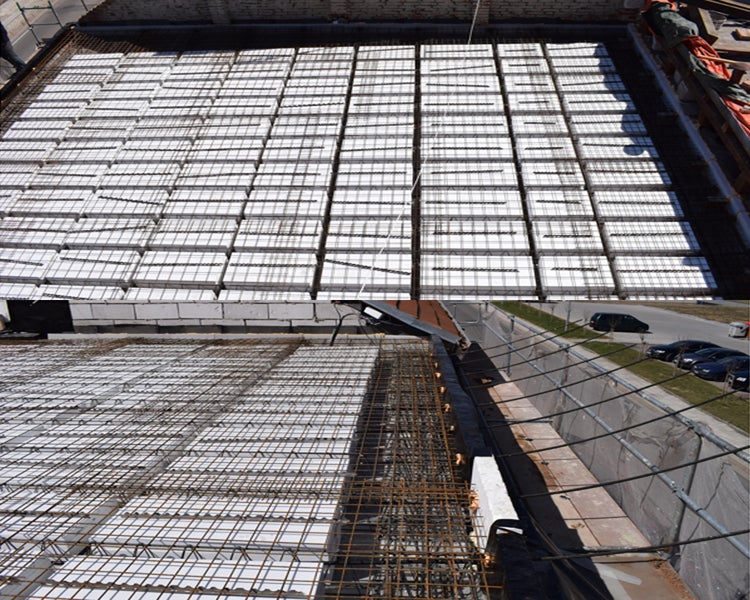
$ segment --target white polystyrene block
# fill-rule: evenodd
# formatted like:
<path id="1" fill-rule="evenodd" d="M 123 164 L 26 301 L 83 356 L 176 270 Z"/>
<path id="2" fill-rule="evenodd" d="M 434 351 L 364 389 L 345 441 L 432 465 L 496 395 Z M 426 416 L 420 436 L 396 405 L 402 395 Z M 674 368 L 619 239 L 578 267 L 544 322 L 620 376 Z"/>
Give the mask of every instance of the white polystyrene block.
<path id="1" fill-rule="evenodd" d="M 577 144 L 581 158 L 585 160 L 593 159 L 620 160 L 651 160 L 658 159 L 659 155 L 650 138 L 637 138 L 626 136 L 614 136 L 610 137 L 598 136 L 592 137 L 579 138 Z"/>
<path id="2" fill-rule="evenodd" d="M 346 102 L 345 93 L 340 95 L 331 97 L 325 96 L 315 96 L 287 97 L 283 98 L 278 109 L 280 115 L 288 116 L 295 115 L 343 115 Z"/>
<path id="3" fill-rule="evenodd" d="M 411 278 L 411 254 L 401 253 L 375 254 L 330 251 L 326 253 L 321 281 L 321 289 L 331 292 L 335 290 L 344 291 L 357 291 L 364 288 L 366 294 L 372 291 L 405 291 L 409 289 Z"/>
<path id="4" fill-rule="evenodd" d="M 581 112 L 585 112 L 589 113 L 593 112 L 610 113 L 613 115 L 612 120 L 616 120 L 617 116 L 624 113 L 636 112 L 636 107 L 629 94 L 622 92 L 611 92 L 607 93 L 570 93 L 563 95 L 563 104 L 566 110 L 571 113 Z"/>
<path id="5" fill-rule="evenodd" d="M 654 220 L 677 219 L 682 218 L 684 214 L 676 194 L 668 191 L 613 190 L 594 192 L 592 197 L 597 207 L 598 213 L 605 219 L 610 220 L 614 219 L 633 220 Z"/>
<path id="6" fill-rule="evenodd" d="M 327 199 L 326 188 L 305 188 L 287 189 L 259 188 L 255 187 L 251 193 L 245 206 L 244 217 L 249 218 L 262 216 L 279 217 L 288 216 L 309 218 L 313 219 L 324 216 Z"/>
<path id="7" fill-rule="evenodd" d="M 551 75 L 546 73 L 521 74 L 517 73 L 505 74 L 503 78 L 507 92 L 514 95 L 523 94 L 555 94 L 556 90 L 555 83 Z"/>
<path id="8" fill-rule="evenodd" d="M 521 165 L 524 186 L 529 187 L 540 187 L 557 189 L 563 187 L 570 187 L 583 189 L 585 182 L 579 164 L 575 161 L 562 161 L 535 162 L 525 161 Z"/>
<path id="9" fill-rule="evenodd" d="M 336 145 L 334 138 L 312 138 L 310 143 L 296 139 L 280 138 L 272 138 L 262 152 L 263 162 L 297 162 L 301 163 L 312 162 L 329 163 L 333 161 Z"/>
<path id="10" fill-rule="evenodd" d="M 515 147 L 519 158 L 521 162 L 529 161 L 550 160 L 576 160 L 577 156 L 571 140 L 566 137 L 523 137 L 517 136 L 515 140 Z"/>
<path id="11" fill-rule="evenodd" d="M 216 307 L 215 303 L 216 297 L 213 291 L 197 289 L 169 288 L 130 288 L 125 294 L 124 299 L 133 302 L 178 302 L 180 307 L 187 305 L 182 303 L 196 303 L 197 306 L 209 306 Z M 186 319 L 203 318 L 194 316 L 189 310 L 183 315 L 181 310 L 181 317 Z"/>
<path id="12" fill-rule="evenodd" d="M 167 189 L 160 189 L 100 188 L 84 205 L 83 212 L 88 217 L 111 217 L 115 216 L 126 217 L 154 217 L 160 213 L 168 197 Z"/>
<path id="13" fill-rule="evenodd" d="M 352 96 L 349 105 L 349 113 L 353 115 L 380 114 L 388 113 L 397 114 L 409 114 L 414 112 L 414 101 L 413 94 L 390 94 L 384 97 L 377 95 L 364 95 Z"/>
<path id="14" fill-rule="evenodd" d="M 379 137 L 358 137 L 346 136 L 343 141 L 340 154 L 340 160 L 344 162 L 366 161 L 377 162 L 410 161 L 413 153 L 413 142 L 411 136 L 397 137 L 391 137 L 385 142 Z"/>
<path id="15" fill-rule="evenodd" d="M 594 213 L 589 195 L 587 191 L 572 188 L 552 189 L 529 189 L 526 194 L 526 205 L 530 216 L 534 219 L 553 219 L 584 218 L 593 219 Z"/>
<path id="16" fill-rule="evenodd" d="M 232 253 L 223 281 L 226 289 L 288 289 L 292 291 L 306 291 L 311 289 L 317 260 L 313 252 L 237 252 Z"/>
<path id="17" fill-rule="evenodd" d="M 240 219 L 247 197 L 244 189 L 225 188 L 221 189 L 184 187 L 175 190 L 170 196 L 163 208 L 163 216 L 175 218 L 227 218 Z"/>
<path id="18" fill-rule="evenodd" d="M 426 218 L 445 217 L 501 219 L 523 218 L 523 208 L 519 191 L 511 189 L 485 188 L 469 188 L 457 187 L 455 188 L 422 188 L 420 197 L 422 216 Z"/>
<path id="19" fill-rule="evenodd" d="M 488 548 L 488 543 L 494 535 L 502 535 L 510 532 L 522 535 L 523 529 L 508 490 L 498 468 L 494 457 L 477 456 L 473 458 L 472 466 L 471 487 L 477 496 L 477 505 L 475 517 L 473 521 L 476 527 L 475 534 L 480 552 Z"/>
<path id="20" fill-rule="evenodd" d="M 420 286 L 424 296 L 428 298 L 457 297 L 476 297 L 477 293 L 487 297 L 503 296 L 509 293 L 522 296 L 534 294 L 536 285 L 532 260 L 529 256 L 509 255 L 487 256 L 483 255 L 427 254 L 422 257 L 421 266 L 421 281 Z"/>
<path id="21" fill-rule="evenodd" d="M 102 163 L 94 164 L 58 163 L 54 164 L 49 163 L 42 166 L 29 181 L 29 185 L 38 187 L 75 188 L 94 188 L 105 180 L 108 166 Z"/>
<path id="22" fill-rule="evenodd" d="M 543 56 L 511 56 L 500 59 L 500 66 L 503 76 L 510 75 L 545 75 L 549 74 L 549 66 L 546 60 Z"/>
<path id="23" fill-rule="evenodd" d="M 517 114 L 511 115 L 511 120 L 515 134 L 521 136 L 531 136 L 533 135 L 542 137 L 551 136 L 569 136 L 567 121 L 563 114 L 549 113 L 535 114 Z"/>
<path id="24" fill-rule="evenodd" d="M 8 283 L 40 283 L 49 265 L 57 256 L 56 252 L 52 250 L 36 249 L 26 249 L 20 250 L 9 248 L 0 248 L 0 281 Z"/>
<path id="25" fill-rule="evenodd" d="M 364 218 L 368 217 L 377 218 L 389 217 L 394 218 L 410 214 L 412 201 L 410 189 L 405 186 L 398 189 L 371 188 L 367 189 L 353 189 L 340 188 L 336 190 L 331 207 L 331 215 L 336 218 L 353 217 Z"/>
<path id="26" fill-rule="evenodd" d="M 604 44 L 600 42 L 568 42 L 566 43 L 548 43 L 546 46 L 550 56 L 555 57 L 607 57 L 608 53 Z"/>
<path id="27" fill-rule="evenodd" d="M 611 252 L 615 254 L 637 254 L 641 255 L 658 254 L 675 254 L 682 255 L 700 252 L 700 247 L 697 239 L 690 224 L 686 222 L 670 221 L 661 222 L 647 221 L 618 221 L 604 223 L 604 234 Z"/>
<path id="28" fill-rule="evenodd" d="M 540 257 L 538 264 L 542 288 L 545 293 L 556 294 L 565 294 L 578 297 L 590 297 L 594 298 L 613 295 L 615 287 L 609 264 L 605 256 L 585 255 L 553 255 Z"/>
<path id="29" fill-rule="evenodd" d="M 513 93 L 508 95 L 508 110 L 511 115 L 523 113 L 541 114 L 550 113 L 562 113 L 562 107 L 556 93 L 552 92 L 530 92 Z"/>
<path id="30" fill-rule="evenodd" d="M 320 240 L 322 233 L 322 221 L 311 219 L 246 219 L 241 222 L 234 244 L 234 250 L 246 251 L 270 249 L 315 252 L 320 245 Z"/>
<path id="31" fill-rule="evenodd" d="M 105 301 L 118 300 L 123 299 L 125 293 L 122 288 L 114 286 L 80 285 L 41 285 L 39 288 L 39 297 L 46 299 L 85 300 Z"/>
<path id="32" fill-rule="evenodd" d="M 225 253 L 215 252 L 163 251 L 149 251 L 144 254 L 140 264 L 134 274 L 133 280 L 137 285 L 147 287 L 175 287 L 199 289 L 218 287 L 227 259 Z"/>
<path id="33" fill-rule="evenodd" d="M 45 280 L 52 284 L 71 285 L 129 285 L 133 273 L 140 259 L 140 255 L 136 251 L 124 250 L 62 250 L 50 265 L 45 275 Z"/>
<path id="34" fill-rule="evenodd" d="M 94 248 L 111 249 L 144 249 L 147 241 L 154 227 L 153 221 L 149 219 L 118 219 L 96 218 L 83 218 L 78 221 L 65 238 L 63 242 L 64 247 L 86 249 Z"/>
<path id="35" fill-rule="evenodd" d="M 407 214 L 389 220 L 367 219 L 362 220 L 346 219 L 336 219 L 331 221 L 326 242 L 327 251 L 342 251 L 393 252 L 408 253 L 411 247 L 412 237 L 411 215 Z"/>
<path id="36" fill-rule="evenodd" d="M 255 172 L 254 164 L 241 161 L 234 162 L 197 162 L 185 164 L 174 182 L 177 187 L 210 187 L 239 188 L 248 186 L 252 183 Z"/>
<path id="37" fill-rule="evenodd" d="M 376 97 L 387 96 L 392 94 L 400 96 L 411 94 L 413 98 L 415 88 L 414 77 L 403 77 L 395 78 L 385 75 L 380 76 L 374 75 L 363 75 L 358 72 L 352 84 L 352 96 L 372 96 Z"/>
<path id="38" fill-rule="evenodd" d="M 457 115 L 463 113 L 485 113 L 499 116 L 503 110 L 502 96 L 498 93 L 478 93 L 474 94 L 450 92 L 441 92 L 441 90 L 435 90 L 428 93 L 422 94 L 421 109 L 423 114 L 448 114 Z"/>
<path id="39" fill-rule="evenodd" d="M 518 254 L 530 251 L 525 225 L 522 220 L 493 220 L 485 219 L 467 220 L 458 218 L 448 219 L 425 219 L 421 222 L 421 246 L 422 256 L 429 253 L 484 254 L 499 254 L 503 253 Z"/>
<path id="40" fill-rule="evenodd" d="M 138 163 L 115 163 L 102 175 L 100 183 L 100 187 L 145 188 L 167 188 L 174 184 L 180 171 L 180 165 L 176 163 L 150 163 L 146 165 Z"/>
<path id="41" fill-rule="evenodd" d="M 20 162 L 31 163 L 43 161 L 48 154 L 53 151 L 56 146 L 55 142 L 51 140 L 38 142 L 23 140 L 0 140 L 0 161 L 6 164 L 12 162 Z"/>
<path id="42" fill-rule="evenodd" d="M 38 190 L 27 190 L 17 195 L 5 210 L 14 216 L 60 217 L 77 218 L 82 212 L 84 207 L 91 197 L 92 191 L 85 189 L 81 190 L 71 189 L 42 189 Z"/>
<path id="43" fill-rule="evenodd" d="M 631 113 L 617 114 L 594 114 L 578 113 L 570 115 L 569 121 L 572 132 L 586 141 L 590 135 L 594 140 L 601 136 L 623 136 L 638 139 L 641 144 L 648 140 L 646 127 L 639 115 Z"/>
<path id="44" fill-rule="evenodd" d="M 437 136 L 433 137 L 422 138 L 421 157 L 423 161 L 452 161 L 465 162 L 511 161 L 513 157 L 513 146 L 510 138 L 500 138 L 469 136 Z"/>
<path id="45" fill-rule="evenodd" d="M 685 295 L 711 295 L 716 289 L 716 282 L 705 258 L 698 256 L 617 256 L 614 262 L 614 269 L 619 279 L 623 291 L 629 295 L 633 294 L 660 295 L 668 294 Z"/>
<path id="46" fill-rule="evenodd" d="M 327 164 L 313 163 L 261 163 L 255 178 L 252 183 L 254 188 L 272 188 L 276 187 L 283 188 L 327 188 L 333 167 Z"/>
<path id="47" fill-rule="evenodd" d="M 470 45 L 457 43 L 455 44 L 421 44 L 420 49 L 422 59 L 430 61 L 443 61 L 450 58 L 460 60 L 491 60 L 493 56 L 492 44 L 472 44 Z"/>
<path id="48" fill-rule="evenodd" d="M 0 245 L 7 247 L 28 248 L 46 248 L 55 249 L 60 247 L 68 234 L 75 226 L 75 220 L 63 218 L 6 217 L 0 221 Z"/>
<path id="49" fill-rule="evenodd" d="M 625 191 L 632 189 L 658 190 L 671 188 L 672 181 L 664 165 L 660 161 L 648 159 L 620 161 L 612 160 L 588 161 L 585 166 L 592 189 L 619 189 Z"/>
<path id="50" fill-rule="evenodd" d="M 149 248 L 155 249 L 192 250 L 198 251 L 219 250 L 228 251 L 231 245 L 237 230 L 237 222 L 233 219 L 223 219 L 165 218 L 160 220 L 156 228 L 148 241 Z"/>
<path id="51" fill-rule="evenodd" d="M 538 253 L 545 254 L 565 253 L 570 254 L 594 254 L 603 252 L 603 247 L 597 224 L 592 220 L 544 221 L 534 220 L 532 224 L 532 231 Z"/>
<path id="52" fill-rule="evenodd" d="M 399 162 L 393 163 L 378 163 L 348 162 L 339 164 L 336 183 L 338 187 L 367 188 L 377 187 L 396 188 L 412 185 L 412 164 Z"/>
<path id="53" fill-rule="evenodd" d="M 531 57 L 542 58 L 544 57 L 543 49 L 540 43 L 524 42 L 519 43 L 498 43 L 496 46 L 497 54 L 502 59 L 511 58 L 515 59 Z"/>
<path id="54" fill-rule="evenodd" d="M 562 94 L 583 92 L 605 94 L 611 92 L 625 92 L 627 88 L 619 75 L 612 73 L 587 73 L 581 74 L 567 73 L 558 76 L 557 81 L 560 90 Z"/>
<path id="55" fill-rule="evenodd" d="M 518 183 L 515 165 L 511 162 L 479 163 L 466 162 L 464 163 L 458 162 L 453 163 L 433 161 L 429 161 L 422 165 L 421 182 L 423 187 L 495 187 L 516 188 Z"/>
<path id="56" fill-rule="evenodd" d="M 39 287 L 32 283 L 14 283 L 3 281 L 3 272 L 7 270 L 2 266 L 2 253 L 0 253 L 0 299 L 18 299 L 33 300 L 40 297 Z"/>

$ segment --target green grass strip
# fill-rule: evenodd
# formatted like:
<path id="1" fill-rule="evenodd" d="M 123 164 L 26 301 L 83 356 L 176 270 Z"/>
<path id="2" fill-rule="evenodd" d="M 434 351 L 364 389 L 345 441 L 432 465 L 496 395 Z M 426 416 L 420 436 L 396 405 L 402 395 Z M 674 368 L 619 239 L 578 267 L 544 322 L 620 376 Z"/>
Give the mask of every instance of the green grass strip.
<path id="1" fill-rule="evenodd" d="M 565 331 L 565 321 L 559 318 L 521 302 L 507 301 L 493 303 L 498 307 L 552 333 L 566 337 L 578 339 L 590 339 L 600 334 L 589 329 L 577 329 L 567 335 Z M 750 402 L 735 393 L 707 405 L 701 409 L 732 425 L 745 432 L 750 432 Z M 661 387 L 689 403 L 695 404 L 719 395 L 725 391 L 715 385 L 692 375 L 688 375 L 678 379 L 663 383 Z M 625 345 L 602 341 L 590 341 L 581 345 L 596 354 L 608 354 L 607 359 L 619 366 L 627 365 L 643 358 L 642 352 L 635 348 L 629 348 Z M 670 378 L 683 372 L 671 363 L 648 359 L 626 369 L 647 381 L 656 383 Z M 621 351 L 613 352 L 619 347 Z"/>

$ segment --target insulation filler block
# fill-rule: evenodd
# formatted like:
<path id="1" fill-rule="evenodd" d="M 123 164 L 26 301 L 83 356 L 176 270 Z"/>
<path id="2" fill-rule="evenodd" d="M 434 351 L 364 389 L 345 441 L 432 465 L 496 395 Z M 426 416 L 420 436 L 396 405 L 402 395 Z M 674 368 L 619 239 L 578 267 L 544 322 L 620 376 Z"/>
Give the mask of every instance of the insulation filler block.
<path id="1" fill-rule="evenodd" d="M 487 549 L 489 543 L 494 535 L 511 533 L 522 534 L 521 524 L 507 489 L 493 457 L 476 456 L 473 461 L 471 484 L 472 492 L 476 494 L 475 499 L 476 511 L 474 521 L 474 535 L 478 548 L 483 551 Z"/>

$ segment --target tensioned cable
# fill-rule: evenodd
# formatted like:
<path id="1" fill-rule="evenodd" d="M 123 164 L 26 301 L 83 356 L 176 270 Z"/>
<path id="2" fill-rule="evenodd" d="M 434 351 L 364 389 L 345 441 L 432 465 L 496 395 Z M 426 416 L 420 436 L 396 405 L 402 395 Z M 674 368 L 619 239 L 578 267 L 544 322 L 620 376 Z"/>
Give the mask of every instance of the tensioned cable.
<path id="1" fill-rule="evenodd" d="M 507 400 L 489 401 L 481 403 L 477 403 L 478 407 L 499 405 L 503 405 L 523 399 L 533 398 L 553 391 L 559 391 L 571 386 L 583 383 L 597 379 L 603 375 L 609 375 L 619 370 L 626 369 L 649 359 L 639 359 L 639 360 L 617 367 L 608 371 L 601 372 L 586 378 L 570 382 L 563 383 L 556 383 L 553 387 L 533 393 L 513 398 Z M 686 370 L 685 374 L 691 373 Z M 512 381 L 521 381 L 519 380 Z"/>
<path id="2" fill-rule="evenodd" d="M 637 394 L 645 390 L 686 376 L 690 374 L 689 372 L 684 372 L 662 381 L 650 383 L 640 388 L 634 389 L 621 394 L 578 407 L 527 419 L 517 420 L 511 420 L 509 419 L 497 424 L 496 427 L 532 423 L 551 418 L 580 411 L 626 397 L 632 394 Z M 547 392 L 559 389 L 553 387 L 551 390 L 547 390 Z"/>
<path id="3" fill-rule="evenodd" d="M 593 357 L 552 369 L 546 369 L 544 373 L 548 374 L 591 363 L 598 359 L 613 355 L 633 347 L 633 345 L 629 345 L 622 348 L 617 348 L 606 353 L 598 354 Z M 642 362 L 645 359 L 640 359 L 623 366 L 617 367 L 608 371 L 604 371 L 592 377 L 595 378 Z M 539 377 L 539 374 L 533 374 L 519 378 L 513 378 L 510 382 L 515 383 L 529 379 Z M 485 389 L 487 386 L 479 384 L 480 385 L 468 385 L 467 389 Z M 514 398 L 506 401 L 500 401 L 494 403 L 496 404 L 503 404 L 520 398 Z M 590 379 L 585 379 L 584 382 Z"/>
<path id="4" fill-rule="evenodd" d="M 735 537 L 750 533 L 750 529 L 745 529 L 712 536 L 708 536 L 684 541 L 679 541 L 657 545 L 634 548 L 607 548 L 574 554 L 563 554 L 559 556 L 554 556 L 540 557 L 540 560 L 554 561 L 581 558 L 587 558 L 595 556 L 603 556 L 621 554 L 633 554 L 666 550 L 676 546 L 682 546 Z"/>
<path id="5" fill-rule="evenodd" d="M 585 345 L 587 342 L 594 341 L 599 338 L 592 338 L 587 340 L 582 340 L 565 346 L 561 346 L 557 349 L 546 353 L 527 358 L 519 362 L 508 364 L 507 368 L 528 364 L 530 361 L 542 359 L 568 350 L 575 347 Z M 508 355 L 537 346 L 538 342 L 525 347 L 516 349 L 497 355 L 486 355 L 490 359 L 499 359 Z M 483 362 L 482 359 L 466 360 L 461 363 L 464 366 L 477 362 Z M 633 347 L 637 344 L 630 344 L 611 352 L 614 353 L 619 352 Z M 647 360 L 647 358 L 643 358 L 642 360 Z"/>
<path id="6" fill-rule="evenodd" d="M 549 450 L 565 448 L 583 443 L 605 438 L 617 434 L 644 426 L 682 413 L 711 403 L 732 395 L 735 392 L 727 392 L 675 411 L 667 412 L 663 415 L 622 428 L 606 432 L 606 433 L 578 440 L 574 440 L 566 443 L 528 451 L 499 455 L 503 458 L 524 456 Z"/>
<path id="7" fill-rule="evenodd" d="M 471 25 L 467 42 L 467 45 L 471 44 L 479 10 L 481 4 L 481 0 L 477 0 L 475 10 L 473 16 L 472 23 Z"/>
<path id="8" fill-rule="evenodd" d="M 506 348 L 510 346 L 510 342 L 494 345 L 495 346 L 482 347 L 482 349 L 489 358 L 501 358 L 505 356 L 535 347 L 545 342 L 554 340 L 569 334 L 571 332 L 562 332 L 539 340 L 524 346 L 514 347 L 506 351 L 496 355 L 490 355 L 489 351 L 500 348 Z M 608 335 L 611 332 L 601 332 L 592 337 L 570 343 L 566 346 L 561 348 L 562 350 L 572 347 L 581 345 L 587 342 L 596 341 Z M 462 365 L 467 365 L 477 361 L 481 362 L 481 359 L 471 359 L 462 361 Z M 538 334 L 534 334 L 529 336 L 515 340 L 515 342 L 524 341 L 538 336 Z M 556 350 L 547 354 L 554 354 L 560 350 Z"/>
<path id="9" fill-rule="evenodd" d="M 572 488 L 568 488 L 551 491 L 520 495 L 521 498 L 549 497 L 554 495 L 570 493 L 614 485 L 646 478 L 676 470 L 697 465 L 706 462 L 726 456 L 731 455 L 750 449 L 750 446 L 745 446 L 723 452 L 710 456 L 662 469 L 651 469 L 648 473 L 592 484 Z"/>

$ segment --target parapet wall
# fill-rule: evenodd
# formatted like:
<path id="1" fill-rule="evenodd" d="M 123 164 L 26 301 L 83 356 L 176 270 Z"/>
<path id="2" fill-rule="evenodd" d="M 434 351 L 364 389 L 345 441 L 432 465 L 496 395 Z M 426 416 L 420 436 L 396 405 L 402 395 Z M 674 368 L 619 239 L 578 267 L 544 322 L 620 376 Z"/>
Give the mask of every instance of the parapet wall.
<path id="1" fill-rule="evenodd" d="M 624 4 L 629 0 L 593 0 L 586 2 L 567 0 L 480 0 L 479 8 L 474 0 L 436 0 L 430 3 L 419 0 L 290 0 L 283 2 L 272 0 L 209 0 L 205 2 L 194 2 L 190 0 L 106 0 L 86 17 L 86 23 L 126 22 L 131 21 L 146 22 L 203 23 L 208 22 L 220 24 L 255 22 L 311 21 L 374 22 L 439 22 L 472 21 L 476 10 L 476 20 L 479 25 L 512 19 L 539 20 L 556 20 L 582 22 L 620 20 L 625 13 Z"/>

